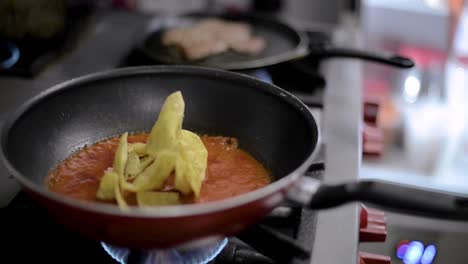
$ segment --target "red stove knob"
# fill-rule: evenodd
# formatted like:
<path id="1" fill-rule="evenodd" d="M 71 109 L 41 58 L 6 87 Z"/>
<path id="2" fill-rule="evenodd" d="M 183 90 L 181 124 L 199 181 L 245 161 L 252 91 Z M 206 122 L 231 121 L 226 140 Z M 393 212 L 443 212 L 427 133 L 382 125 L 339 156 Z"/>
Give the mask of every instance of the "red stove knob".
<path id="1" fill-rule="evenodd" d="M 379 210 L 368 208 L 366 208 L 366 209 L 368 216 L 368 221 L 371 222 L 376 223 L 380 223 L 384 225 L 386 225 L 386 221 L 387 219 L 384 212 Z"/>
<path id="2" fill-rule="evenodd" d="M 365 123 L 363 127 L 363 133 L 362 131 L 363 141 L 363 155 L 366 156 L 372 156 L 376 157 L 381 156 L 384 150 L 384 138 L 383 131 L 382 129 Z"/>
<path id="3" fill-rule="evenodd" d="M 362 242 L 385 242 L 386 238 L 387 232 L 386 228 L 381 226 L 368 226 L 368 227 L 360 229 L 359 237 L 359 241 Z"/>
<path id="4" fill-rule="evenodd" d="M 388 256 L 381 255 L 364 252 L 359 252 L 359 263 L 362 264 L 362 263 L 367 264 L 390 264 L 391 262 L 391 258 Z"/>
<path id="5" fill-rule="evenodd" d="M 384 212 L 379 210 L 367 208 L 367 207 L 361 204 L 360 213 L 360 233 L 359 242 L 382 242 L 386 240 L 387 231 L 386 230 L 386 217 Z M 364 252 L 359 252 L 359 264 L 391 264 L 391 257 L 382 255 Z"/>
<path id="6" fill-rule="evenodd" d="M 369 99 L 364 102 L 363 111 L 364 116 L 363 117 L 364 121 L 373 125 L 377 125 L 378 120 L 379 106 L 379 102 L 376 100 L 369 100 Z"/>
<path id="7" fill-rule="evenodd" d="M 363 259 L 359 256 L 359 264 L 366 264 Z"/>
<path id="8" fill-rule="evenodd" d="M 360 242 L 385 242 L 387 233 L 386 226 L 386 217 L 384 212 L 377 210 L 368 208 L 362 205 L 360 215 L 361 220 L 360 223 L 360 227 L 359 238 Z"/>
<path id="9" fill-rule="evenodd" d="M 363 205 L 361 205 L 360 212 L 360 228 L 364 228 L 367 227 L 368 221 L 368 209 Z"/>
<path id="10" fill-rule="evenodd" d="M 383 145 L 381 143 L 369 142 L 367 143 L 366 141 L 363 146 L 363 155 L 367 157 L 378 157 L 382 156 L 384 149 Z"/>
<path id="11" fill-rule="evenodd" d="M 368 142 L 383 142 L 384 140 L 384 136 L 383 129 L 379 127 L 374 126 L 367 123 L 364 123 L 363 128 L 363 141 Z"/>

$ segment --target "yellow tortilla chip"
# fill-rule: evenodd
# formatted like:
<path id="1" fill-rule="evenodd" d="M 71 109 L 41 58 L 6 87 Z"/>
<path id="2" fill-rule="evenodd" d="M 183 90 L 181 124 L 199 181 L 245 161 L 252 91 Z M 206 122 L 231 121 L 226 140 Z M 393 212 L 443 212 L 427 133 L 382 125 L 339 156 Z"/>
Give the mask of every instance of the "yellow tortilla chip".
<path id="1" fill-rule="evenodd" d="M 119 182 L 119 178 L 118 174 L 113 171 L 107 171 L 101 180 L 99 188 L 97 192 L 97 198 L 103 200 L 112 200 L 116 199 L 119 207 L 123 210 L 128 210 L 128 205 L 125 200 L 122 194 Z"/>
<path id="2" fill-rule="evenodd" d="M 128 159 L 125 172 L 126 180 L 132 180 L 134 179 L 148 167 L 154 160 L 152 157 L 148 156 L 141 158 L 134 152 L 129 152 Z"/>
<path id="3" fill-rule="evenodd" d="M 207 160 L 207 151 L 199 136 L 187 130 L 182 130 L 182 124 L 184 113 L 185 104 L 181 92 L 175 92 L 166 99 L 158 119 L 149 136 L 146 148 L 146 152 L 155 159 L 154 163 L 135 178 L 133 191 L 146 191 L 161 188 L 167 178 L 175 169 L 175 188 L 185 194 L 189 194 L 192 192 L 198 197 L 200 193 L 201 185 L 205 175 Z"/>
<path id="4" fill-rule="evenodd" d="M 103 177 L 101 178 L 97 193 L 96 192 L 96 196 L 98 199 L 105 200 L 114 200 L 115 198 L 115 190 L 116 186 L 118 183 L 118 176 L 115 172 L 111 171 L 106 171 Z"/>
<path id="5" fill-rule="evenodd" d="M 150 165 L 137 176 L 134 181 L 131 187 L 124 187 L 128 190 L 136 192 L 154 190 L 162 188 L 166 180 L 170 175 L 174 168 L 175 162 L 175 153 L 167 151 L 160 153 L 151 165 Z"/>
<path id="6" fill-rule="evenodd" d="M 115 190 L 115 195 L 118 205 L 121 210 L 128 210 L 129 208 L 129 207 L 124 198 L 122 194 L 121 185 L 122 184 L 117 184 Z"/>
<path id="7" fill-rule="evenodd" d="M 132 143 L 128 145 L 128 152 L 134 152 L 140 157 L 146 156 L 147 155 L 146 150 L 146 144 L 142 143 Z"/>
<path id="8" fill-rule="evenodd" d="M 185 105 L 181 92 L 178 91 L 167 97 L 162 107 L 161 111 L 157 120 L 150 133 L 146 146 L 146 153 L 156 158 L 161 151 L 174 150 L 177 146 L 178 140 L 182 127 Z"/>
<path id="9" fill-rule="evenodd" d="M 128 132 L 122 135 L 115 154 L 113 169 L 102 177 L 97 195 L 98 199 L 116 199 L 119 206 L 122 210 L 127 210 L 128 206 L 123 195 L 123 191 L 136 192 L 138 204 L 142 206 L 173 204 L 179 204 L 179 193 L 171 192 L 153 192 L 163 187 L 168 177 L 175 171 L 175 177 L 174 188 L 185 194 L 194 193 L 197 198 L 199 196 L 206 169 L 208 153 L 199 136 L 187 130 L 182 130 L 185 104 L 181 92 L 175 92 L 166 99 L 158 118 L 149 135 L 147 144 L 139 143 L 128 144 Z"/>
<path id="10" fill-rule="evenodd" d="M 132 151 L 128 153 L 128 157 L 127 162 L 125 169 L 125 178 L 128 180 L 135 178 L 141 171 L 141 164 L 139 156 L 133 151 Z"/>
<path id="11" fill-rule="evenodd" d="M 182 193 L 187 195 L 191 193 L 191 187 L 189 182 L 186 178 L 186 171 L 188 171 L 188 164 L 186 164 L 184 160 L 179 156 L 178 155 L 176 162 L 175 171 L 174 188 Z"/>
<path id="12" fill-rule="evenodd" d="M 118 147 L 117 148 L 114 159 L 113 170 L 115 172 L 119 175 L 124 175 L 125 171 L 125 167 L 127 162 L 128 154 L 128 144 L 127 140 L 128 136 L 127 132 L 121 136 Z"/>
<path id="13" fill-rule="evenodd" d="M 179 148 L 179 157 L 178 164 L 184 164 L 176 169 L 176 173 L 175 188 L 180 190 L 181 192 L 186 193 L 186 184 L 188 184 L 190 188 L 194 193 L 196 197 L 199 197 L 202 183 L 205 176 L 208 153 L 204 145 L 199 136 L 187 130 L 182 130 Z"/>
<path id="14" fill-rule="evenodd" d="M 148 156 L 141 158 L 140 161 L 140 166 L 141 170 L 140 172 L 142 171 L 151 164 L 154 160 L 152 157 Z"/>
<path id="15" fill-rule="evenodd" d="M 180 204 L 179 195 L 179 193 L 175 192 L 138 192 L 136 195 L 138 206 L 144 207 L 145 206 L 156 206 L 171 205 L 175 205 Z"/>

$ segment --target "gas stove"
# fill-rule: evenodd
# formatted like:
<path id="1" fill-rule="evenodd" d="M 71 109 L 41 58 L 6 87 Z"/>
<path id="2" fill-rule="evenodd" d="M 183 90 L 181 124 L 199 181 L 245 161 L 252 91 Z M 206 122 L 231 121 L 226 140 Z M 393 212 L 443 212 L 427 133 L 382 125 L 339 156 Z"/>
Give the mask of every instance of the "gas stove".
<path id="1" fill-rule="evenodd" d="M 48 254 L 47 263 L 60 263 L 64 261 L 63 255 L 72 256 L 66 262 L 71 263 L 97 261 L 104 263 L 136 264 L 145 263 L 151 264 L 170 263 L 190 264 L 207 263 L 213 264 L 232 263 L 310 263 L 311 245 L 313 241 L 316 218 L 316 212 L 298 207 L 290 207 L 286 205 L 276 209 L 263 221 L 234 237 L 224 238 L 211 244 L 198 248 L 141 250 L 137 250 L 118 247 L 103 242 L 87 240 L 53 223 L 48 219 L 47 212 L 35 205 L 26 194 L 21 191 L 6 208 L 1 210 L 7 211 L 8 226 L 13 227 L 10 240 L 14 241 L 14 236 L 29 237 L 27 247 L 33 249 L 35 253 L 28 254 L 14 253 L 18 262 L 38 261 L 43 253 L 53 248 L 58 254 Z M 323 106 L 323 90 L 325 83 L 323 77 L 318 74 L 314 76 L 318 81 L 313 80 L 308 73 L 283 74 L 292 70 L 288 62 L 273 67 L 242 71 L 240 73 L 249 75 L 267 82 L 277 84 L 294 93 L 299 92 L 310 96 L 304 102 L 310 106 L 316 118 L 320 118 L 320 113 Z M 159 64 L 147 58 L 137 49 L 133 49 L 120 61 L 116 68 L 133 66 L 154 65 Z M 324 168 L 324 146 L 318 158 L 318 162 L 309 169 L 308 176 L 321 179 Z M 52 243 L 42 243 L 43 237 L 48 237 Z M 35 219 L 35 225 L 28 225 L 28 219 Z M 318 64 L 308 66 L 318 72 Z M 12 248 L 22 248 L 19 244 Z M 43 228 L 36 227 L 43 224 Z"/>
<path id="2" fill-rule="evenodd" d="M 72 49 L 72 47 L 78 40 L 87 23 L 87 19 L 92 11 L 92 6 L 85 3 L 76 2 L 78 3 L 70 3 L 66 10 L 66 19 L 63 31 L 53 38 L 41 39 L 37 38 L 13 39 L 9 39 L 0 37 L 0 76 L 12 76 L 24 78 L 30 78 L 34 77 L 50 66 L 66 53 Z"/>
<path id="3" fill-rule="evenodd" d="M 284 205 L 256 225 L 234 237 L 219 241 L 209 246 L 207 251 L 218 253 L 206 258 L 204 263 L 300 263 L 358 263 L 359 219 L 359 205 L 355 202 L 341 207 L 325 211 L 315 211 Z M 361 93 L 359 62 L 341 61 L 314 65 L 310 65 L 316 74 L 301 75 L 309 81 L 299 81 L 293 69 L 287 63 L 273 67 L 243 73 L 274 83 L 298 96 L 311 110 L 318 122 L 322 135 L 322 158 L 327 166 L 317 165 L 310 169 L 310 177 L 317 177 L 328 183 L 357 180 L 360 160 Z M 54 65 L 33 78 L 27 80 L 2 76 L 0 80 L 3 94 L 0 98 L 0 116 L 5 115 L 30 97 L 55 84 L 85 74 L 126 66 L 146 65 L 153 62 L 146 62 L 133 50 L 135 37 L 143 32 L 146 24 L 151 18 L 144 15 L 113 10 L 97 10 L 90 19 L 88 33 L 78 44 L 76 48 Z M 140 263 L 145 260 L 157 258 L 154 251 L 127 250 L 115 251 L 115 247 L 96 241 L 90 241 L 52 222 L 47 215 L 47 211 L 36 206 L 25 193 L 20 192 L 12 197 L 1 197 L 4 207 L 0 209 L 2 235 L 9 244 L 6 254 L 18 263 L 38 262 L 57 263 L 118 263 L 122 256 L 129 263 Z M 2 168 L 0 172 L 0 191 L 7 186 L 10 193 L 15 193 L 18 187 Z M 353 30 L 344 30 L 350 36 L 354 36 Z M 340 40 L 339 36 L 338 41 L 347 41 L 346 37 Z"/>
<path id="4" fill-rule="evenodd" d="M 31 214 L 26 219 L 41 219 L 40 222 L 48 227 L 39 229 L 40 234 L 36 228 L 22 230 L 22 237 L 30 236 L 29 243 L 34 244 L 35 250 L 45 251 L 49 248 L 54 248 L 69 255 L 76 254 L 72 261 L 80 259 L 84 256 L 78 252 L 93 252 L 86 255 L 84 260 L 93 261 L 99 258 L 101 263 L 117 263 L 126 264 L 149 263 L 153 264 L 168 263 L 209 263 L 213 264 L 230 263 L 305 263 L 310 262 L 311 247 L 316 219 L 316 213 L 310 210 L 285 206 L 277 209 L 262 222 L 239 234 L 235 237 L 225 238 L 200 248 L 152 250 L 133 250 L 110 245 L 103 242 L 89 241 L 60 227 L 50 223 L 45 211 L 35 206 L 24 193 L 20 193 L 6 208 L 10 222 L 8 226 L 15 226 L 21 230 L 21 226 L 29 226 L 15 217 L 16 213 L 20 219 L 23 213 Z M 305 102 L 314 105 L 316 118 L 323 104 L 323 81 L 316 86 L 311 86 L 309 82 L 301 82 L 298 78 L 310 78 L 305 74 L 301 75 L 297 74 L 293 77 L 298 85 L 288 87 L 291 92 L 299 91 L 310 94 L 313 99 Z M 290 70 L 290 65 L 285 63 L 271 68 L 265 68 L 239 72 L 272 83 L 285 84 L 292 83 L 281 72 Z M 156 65 L 156 62 L 149 60 L 136 49 L 132 50 L 117 67 Z M 308 175 L 320 179 L 324 169 L 324 146 L 319 161 L 310 168 Z M 43 237 L 55 237 L 56 243 L 40 243 Z M 64 261 L 59 253 L 57 259 L 48 257 L 48 262 L 52 263 Z M 37 260 L 37 254 L 22 255 L 27 260 Z M 80 243 L 78 251 L 75 246 L 68 246 Z M 300 85 L 304 83 L 308 83 L 308 86 Z M 33 243 L 35 237 L 39 239 Z M 19 234 L 13 232 L 14 236 Z M 300 240 L 299 235 L 303 236 Z"/>

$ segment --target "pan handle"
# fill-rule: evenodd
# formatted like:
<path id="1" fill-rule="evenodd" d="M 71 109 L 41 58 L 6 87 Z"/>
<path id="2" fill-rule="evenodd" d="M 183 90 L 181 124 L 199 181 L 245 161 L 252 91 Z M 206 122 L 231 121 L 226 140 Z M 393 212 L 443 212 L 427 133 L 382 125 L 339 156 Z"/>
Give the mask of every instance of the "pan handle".
<path id="1" fill-rule="evenodd" d="M 308 205 L 313 208 L 328 208 L 343 204 L 350 201 L 363 201 L 372 203 L 403 212 L 438 218 L 451 219 L 468 220 L 468 197 L 459 195 L 436 191 L 388 182 L 380 181 L 367 181 L 331 186 L 320 186 Z"/>
<path id="2" fill-rule="evenodd" d="M 323 45 L 319 46 L 314 46 L 310 47 L 310 51 L 309 55 L 314 59 L 320 59 L 325 58 L 336 57 L 357 58 L 372 61 L 389 65 L 400 68 L 411 68 L 415 65 L 413 61 L 409 58 L 395 54 L 376 53 L 367 51 L 348 48 L 340 47 L 335 47 L 331 45 Z"/>
<path id="3" fill-rule="evenodd" d="M 301 189 L 308 189 L 309 199 L 307 206 L 314 209 L 323 209 L 335 207 L 353 201 L 359 201 L 368 202 L 401 212 L 436 218 L 459 220 L 468 220 L 468 196 L 464 196 L 452 193 L 432 190 L 396 183 L 381 181 L 371 180 L 335 185 L 328 185 L 318 184 L 316 179 L 302 177 Z M 304 193 L 302 198 L 305 198 Z"/>

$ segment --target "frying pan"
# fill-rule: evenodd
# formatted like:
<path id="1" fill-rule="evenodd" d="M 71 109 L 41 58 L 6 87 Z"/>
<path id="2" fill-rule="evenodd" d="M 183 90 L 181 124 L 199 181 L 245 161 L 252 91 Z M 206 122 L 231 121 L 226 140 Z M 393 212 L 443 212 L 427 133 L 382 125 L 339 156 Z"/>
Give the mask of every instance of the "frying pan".
<path id="1" fill-rule="evenodd" d="M 256 14 L 231 14 L 191 13 L 186 15 L 161 19 L 157 18 L 150 23 L 147 35 L 139 44 L 137 48 L 145 55 L 156 62 L 165 64 L 188 65 L 193 65 L 217 68 L 228 70 L 245 70 L 275 65 L 283 62 L 294 61 L 300 59 L 317 60 L 334 57 L 346 57 L 359 58 L 381 63 L 400 68 L 410 68 L 414 66 L 413 60 L 397 55 L 363 51 L 347 48 L 335 47 L 329 43 L 317 43 L 319 39 L 312 35 L 307 36 L 304 32 L 298 30 L 287 24 L 264 15 Z M 213 17 L 233 21 L 248 23 L 252 27 L 254 34 L 263 37 L 267 44 L 263 52 L 253 56 L 240 54 L 232 51 L 228 51 L 218 55 L 208 57 L 202 60 L 193 61 L 185 59 L 177 48 L 165 46 L 162 42 L 162 37 L 165 31 L 171 28 L 190 26 L 204 19 Z"/>
<path id="2" fill-rule="evenodd" d="M 209 68 L 182 66 L 154 66 L 118 69 L 77 78 L 57 85 L 25 103 L 7 118 L 2 129 L 1 142 L 1 158 L 9 171 L 38 203 L 46 207 L 51 217 L 56 221 L 90 238 L 129 248 L 163 248 L 177 246 L 191 246 L 209 242 L 241 231 L 264 217 L 274 208 L 286 200 L 319 209 L 333 207 L 351 201 L 362 200 L 417 214 L 454 219 L 468 219 L 468 197 L 377 181 L 350 182 L 331 186 L 322 184 L 319 180 L 303 176 L 308 167 L 313 163 L 319 140 L 319 133 L 314 119 L 307 107 L 292 95 L 275 86 L 241 74 Z M 238 137 L 241 147 L 251 153 L 271 171 L 274 182 L 255 191 L 227 199 L 208 203 L 161 207 L 146 212 L 136 207 L 124 212 L 114 205 L 80 201 L 54 193 L 45 188 L 43 182 L 45 176 L 58 162 L 85 145 L 128 131 L 149 131 L 166 97 L 175 90 L 180 90 L 186 102 L 184 128 L 195 132 Z"/>

